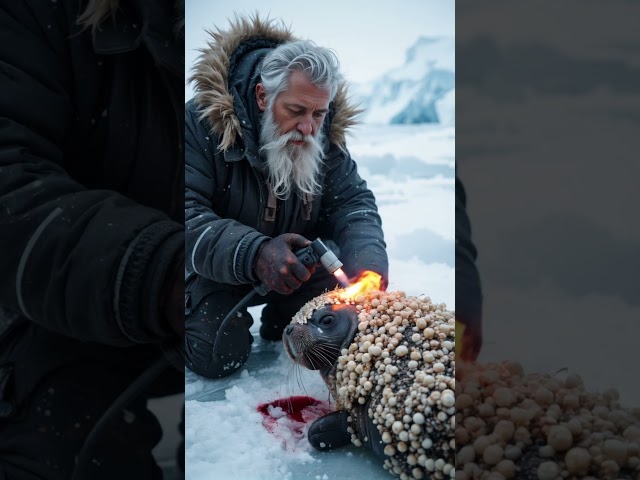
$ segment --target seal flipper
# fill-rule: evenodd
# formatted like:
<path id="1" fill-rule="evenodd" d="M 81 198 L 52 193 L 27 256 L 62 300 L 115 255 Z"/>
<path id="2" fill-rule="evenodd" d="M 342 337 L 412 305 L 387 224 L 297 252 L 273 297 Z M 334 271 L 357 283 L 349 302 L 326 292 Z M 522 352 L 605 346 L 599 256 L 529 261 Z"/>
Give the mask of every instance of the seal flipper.
<path id="1" fill-rule="evenodd" d="M 311 445 L 318 450 L 326 451 L 345 446 L 351 444 L 351 434 L 347 431 L 348 425 L 347 417 L 350 415 L 345 411 L 336 411 L 319 418 L 310 426 L 308 433 L 308 439 Z"/>

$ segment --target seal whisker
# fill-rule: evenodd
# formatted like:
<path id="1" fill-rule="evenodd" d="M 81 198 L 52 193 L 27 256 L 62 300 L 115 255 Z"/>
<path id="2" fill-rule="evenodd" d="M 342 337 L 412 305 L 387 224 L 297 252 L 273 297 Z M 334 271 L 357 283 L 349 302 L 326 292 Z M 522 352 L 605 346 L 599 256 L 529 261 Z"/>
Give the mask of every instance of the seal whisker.
<path id="1" fill-rule="evenodd" d="M 287 380 L 286 384 L 287 394 L 294 391 L 295 375 L 295 366 L 298 365 L 296 362 L 292 362 L 291 368 L 289 370 L 287 374 Z"/>
<path id="2" fill-rule="evenodd" d="M 313 348 L 311 352 L 312 353 L 320 360 L 325 364 L 329 366 L 333 365 L 333 360 L 332 362 L 329 355 L 328 355 L 320 349 L 317 348 Z"/>
<path id="3" fill-rule="evenodd" d="M 324 345 L 335 349 L 339 351 L 340 349 L 339 347 L 334 344 L 330 342 L 330 339 L 324 339 L 321 341 L 320 341 L 315 342 L 319 345 Z"/>
<path id="4" fill-rule="evenodd" d="M 332 345 L 321 343 L 316 343 L 315 347 L 329 353 L 330 352 L 337 354 L 341 351 L 337 348 Z"/>
<path id="5" fill-rule="evenodd" d="M 323 364 L 325 363 L 323 359 L 313 350 L 310 350 L 307 355 L 308 355 L 309 358 L 313 357 L 319 364 Z"/>
<path id="6" fill-rule="evenodd" d="M 331 359 L 332 364 L 336 361 L 339 356 L 339 352 L 333 349 L 330 349 L 325 346 L 319 345 L 321 346 L 316 346 L 314 349 L 318 351 L 323 353 L 326 356 Z"/>
<path id="7" fill-rule="evenodd" d="M 285 386 L 287 393 L 293 393 L 295 390 L 295 384 L 296 368 L 298 365 L 297 361 L 294 360 L 290 365 L 287 372 Z"/>
<path id="8" fill-rule="evenodd" d="M 294 365 L 293 370 L 295 382 L 297 383 L 298 389 L 306 392 L 306 391 L 302 377 L 302 369 L 300 363 L 296 362 Z M 292 385 L 292 394 L 296 392 L 296 389 L 294 385 Z"/>
<path id="9" fill-rule="evenodd" d="M 296 349 L 296 352 L 298 352 L 296 360 L 300 359 L 306 349 L 306 346 L 304 342 L 304 338 L 300 338 L 295 340 L 294 345 Z"/>
<path id="10" fill-rule="evenodd" d="M 307 352 L 313 349 L 314 345 L 313 341 L 305 340 L 302 345 L 301 351 L 306 353 Z"/>
<path id="11" fill-rule="evenodd" d="M 305 353 L 305 357 L 307 358 L 314 369 L 318 369 L 318 368 L 313 361 L 312 357 L 309 353 Z"/>
<path id="12" fill-rule="evenodd" d="M 296 368 L 298 373 L 299 381 L 299 385 L 305 395 L 309 395 L 304 384 L 303 379 L 303 369 L 301 364 L 297 364 Z"/>
<path id="13" fill-rule="evenodd" d="M 317 358 L 321 360 L 324 365 L 328 366 L 332 366 L 334 362 L 334 361 L 331 356 L 319 351 L 315 351 L 314 353 L 316 357 Z"/>

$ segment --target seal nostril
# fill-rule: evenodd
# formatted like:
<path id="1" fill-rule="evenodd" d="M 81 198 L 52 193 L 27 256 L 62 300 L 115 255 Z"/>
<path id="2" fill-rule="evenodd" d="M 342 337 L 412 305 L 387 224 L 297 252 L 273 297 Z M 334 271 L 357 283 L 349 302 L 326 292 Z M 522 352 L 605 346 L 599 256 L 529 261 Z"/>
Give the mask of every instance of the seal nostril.
<path id="1" fill-rule="evenodd" d="M 285 332 L 288 336 L 289 335 L 292 333 L 293 329 L 294 326 L 290 324 L 285 328 Z"/>

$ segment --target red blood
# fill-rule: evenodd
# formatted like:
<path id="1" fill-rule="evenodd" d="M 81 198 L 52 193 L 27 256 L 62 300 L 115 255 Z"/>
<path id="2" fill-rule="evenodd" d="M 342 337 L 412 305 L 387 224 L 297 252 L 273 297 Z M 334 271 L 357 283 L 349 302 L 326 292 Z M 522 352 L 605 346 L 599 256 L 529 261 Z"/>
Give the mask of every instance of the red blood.
<path id="1" fill-rule="evenodd" d="M 283 433 L 283 429 L 289 429 L 295 438 L 300 439 L 307 424 L 332 411 L 331 407 L 328 403 L 306 396 L 295 396 L 281 399 L 279 399 L 259 405 L 257 409 L 263 416 L 263 426 L 271 433 L 287 443 Z M 269 408 L 280 408 L 286 415 L 280 415 L 279 412 L 274 416 L 269 412 Z M 288 421 L 283 421 L 283 417 L 287 417 Z"/>
<path id="2" fill-rule="evenodd" d="M 299 422 L 303 422 L 302 415 L 302 410 L 309 406 L 318 405 L 322 403 L 320 401 L 308 396 L 296 396 L 275 400 L 269 403 L 260 404 L 257 409 L 265 416 L 270 417 L 268 410 L 269 407 L 280 407 L 287 415 L 291 419 Z"/>

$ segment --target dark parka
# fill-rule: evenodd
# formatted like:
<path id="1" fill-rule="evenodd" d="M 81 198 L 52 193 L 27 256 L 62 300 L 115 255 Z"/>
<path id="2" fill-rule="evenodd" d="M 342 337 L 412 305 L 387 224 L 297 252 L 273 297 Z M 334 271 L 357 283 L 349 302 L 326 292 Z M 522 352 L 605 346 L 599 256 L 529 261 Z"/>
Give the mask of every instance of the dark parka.
<path id="1" fill-rule="evenodd" d="M 75 0 L 41 2 L 4 2 L 0 12 L 0 233 L 0 332 L 27 319 L 68 337 L 110 345 L 125 346 L 157 341 L 173 334 L 159 307 L 166 277 L 183 250 L 183 192 L 182 135 L 183 41 L 175 37 L 174 0 L 122 2 L 114 18 L 105 20 L 94 34 L 76 24 L 85 3 Z"/>
<path id="2" fill-rule="evenodd" d="M 262 112 L 258 109 L 255 97 L 255 86 L 259 79 L 259 64 L 266 53 L 278 45 L 295 38 L 286 30 L 270 21 L 237 19 L 227 32 L 216 32 L 194 68 L 195 98 L 187 103 L 185 125 L 185 183 L 186 267 L 207 278 L 224 284 L 239 285 L 256 281 L 253 265 L 258 247 L 268 239 L 287 232 L 300 234 L 311 240 L 317 237 L 337 242 L 345 272 L 353 277 L 365 270 L 373 270 L 387 277 L 388 263 L 380 218 L 372 192 L 367 188 L 345 146 L 345 130 L 354 123 L 355 109 L 347 104 L 345 86 L 341 85 L 324 124 L 327 140 L 324 146 L 325 159 L 320 174 L 321 192 L 320 196 L 293 195 L 285 201 L 277 200 L 268 187 L 264 161 L 258 152 L 258 138 Z"/>

